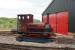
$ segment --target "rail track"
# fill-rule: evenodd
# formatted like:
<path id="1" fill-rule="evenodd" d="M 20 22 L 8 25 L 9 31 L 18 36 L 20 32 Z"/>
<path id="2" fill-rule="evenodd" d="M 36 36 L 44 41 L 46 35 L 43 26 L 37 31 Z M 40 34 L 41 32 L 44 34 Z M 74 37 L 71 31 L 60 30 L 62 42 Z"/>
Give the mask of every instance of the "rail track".
<path id="1" fill-rule="evenodd" d="M 15 45 L 8 44 L 4 44 L 0 43 L 0 50 L 75 50 L 75 48 L 66 48 L 68 47 L 64 48 L 60 48 L 48 47 L 44 48 L 46 47 L 39 47 L 27 46 Z"/>

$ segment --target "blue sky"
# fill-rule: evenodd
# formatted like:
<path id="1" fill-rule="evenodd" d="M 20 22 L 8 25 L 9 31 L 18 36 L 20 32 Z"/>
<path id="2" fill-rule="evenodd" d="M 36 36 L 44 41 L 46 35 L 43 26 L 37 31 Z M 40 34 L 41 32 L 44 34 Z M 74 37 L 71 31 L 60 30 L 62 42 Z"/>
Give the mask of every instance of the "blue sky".
<path id="1" fill-rule="evenodd" d="M 29 14 L 29 13 L 34 15 L 35 20 L 36 19 L 40 19 L 41 21 L 41 15 L 42 13 L 46 8 L 52 1 L 53 0 L 0 0 L 0 17 L 6 17 L 10 18 L 18 16 L 16 15 L 19 14 Z"/>

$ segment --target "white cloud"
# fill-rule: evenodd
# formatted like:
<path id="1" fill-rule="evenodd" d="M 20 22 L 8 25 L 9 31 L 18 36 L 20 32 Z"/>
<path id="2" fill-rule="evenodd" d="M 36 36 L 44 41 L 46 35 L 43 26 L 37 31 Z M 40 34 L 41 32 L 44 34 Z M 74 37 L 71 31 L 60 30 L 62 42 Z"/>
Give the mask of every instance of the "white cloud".
<path id="1" fill-rule="evenodd" d="M 17 16 L 17 14 L 33 14 L 34 16 L 34 18 L 42 20 L 41 19 L 41 15 L 42 13 L 50 3 L 51 2 L 53 1 L 51 0 L 0 0 L 0 16 L 13 17 Z"/>
<path id="2" fill-rule="evenodd" d="M 10 9 L 11 7 L 11 9 L 16 8 L 21 8 L 33 6 L 31 5 L 33 4 L 27 1 L 15 0 L 0 0 L 0 8 L 6 8 Z"/>

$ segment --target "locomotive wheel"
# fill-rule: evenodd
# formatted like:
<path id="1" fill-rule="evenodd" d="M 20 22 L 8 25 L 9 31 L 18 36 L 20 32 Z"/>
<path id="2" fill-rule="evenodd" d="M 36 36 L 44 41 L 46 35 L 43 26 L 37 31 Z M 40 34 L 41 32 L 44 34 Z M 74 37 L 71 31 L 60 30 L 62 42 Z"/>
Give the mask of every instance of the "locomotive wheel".
<path id="1" fill-rule="evenodd" d="M 23 41 L 23 36 L 22 35 L 18 35 L 16 38 L 16 40 L 20 42 Z"/>
<path id="2" fill-rule="evenodd" d="M 19 37 L 15 39 L 20 42 L 24 40 L 23 39 L 22 37 Z"/>

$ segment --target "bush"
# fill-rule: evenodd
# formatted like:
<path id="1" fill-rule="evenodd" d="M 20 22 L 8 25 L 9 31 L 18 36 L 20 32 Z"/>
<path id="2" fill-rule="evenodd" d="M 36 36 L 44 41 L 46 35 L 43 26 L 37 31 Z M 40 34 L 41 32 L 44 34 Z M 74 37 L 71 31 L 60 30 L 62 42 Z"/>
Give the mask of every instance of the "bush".
<path id="1" fill-rule="evenodd" d="M 1 17 L 0 20 L 0 29 L 9 29 L 17 27 L 17 19 L 15 18 L 11 18 Z M 41 20 L 34 19 L 34 23 L 39 23 L 40 21 Z"/>

